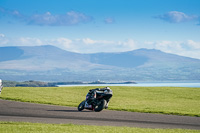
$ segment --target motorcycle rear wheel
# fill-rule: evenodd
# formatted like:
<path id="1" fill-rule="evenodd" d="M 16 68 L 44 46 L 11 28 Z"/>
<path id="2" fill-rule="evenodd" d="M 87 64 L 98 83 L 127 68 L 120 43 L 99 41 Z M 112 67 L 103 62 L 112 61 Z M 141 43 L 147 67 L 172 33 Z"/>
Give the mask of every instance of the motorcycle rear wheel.
<path id="1" fill-rule="evenodd" d="M 78 107 L 78 111 L 82 111 L 84 108 L 85 104 L 85 100 L 81 102 Z"/>
<path id="2" fill-rule="evenodd" d="M 102 100 L 101 100 L 99 105 L 95 106 L 94 110 L 95 112 L 99 112 L 103 110 L 105 106 L 106 102 L 103 98 Z"/>

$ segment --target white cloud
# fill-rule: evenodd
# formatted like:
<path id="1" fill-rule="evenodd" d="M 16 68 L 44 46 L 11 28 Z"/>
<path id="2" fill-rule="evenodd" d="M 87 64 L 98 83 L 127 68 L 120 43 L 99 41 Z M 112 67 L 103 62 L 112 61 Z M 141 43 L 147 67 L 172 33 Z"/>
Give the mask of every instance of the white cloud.
<path id="1" fill-rule="evenodd" d="M 198 16 L 194 15 L 188 15 L 182 12 L 175 11 L 171 11 L 162 15 L 155 16 L 155 18 L 161 19 L 166 21 L 169 22 L 174 23 L 178 23 L 190 21 L 194 20 L 198 18 Z"/>
<path id="2" fill-rule="evenodd" d="M 106 24 L 111 24 L 115 23 L 115 19 L 111 17 L 107 17 L 109 18 L 105 18 L 104 21 Z"/>
<path id="3" fill-rule="evenodd" d="M 114 41 L 102 40 L 93 40 L 89 38 L 86 38 L 82 39 L 83 43 L 88 44 L 114 44 L 115 42 Z"/>
<path id="4" fill-rule="evenodd" d="M 17 44 L 23 46 L 38 46 L 43 45 L 43 43 L 40 39 L 36 38 L 24 37 L 22 37 L 17 40 L 16 41 Z"/>
<path id="5" fill-rule="evenodd" d="M 82 43 L 89 44 L 94 44 L 98 42 L 89 38 L 85 38 L 81 40 L 84 42 Z"/>
<path id="6" fill-rule="evenodd" d="M 2 46 L 6 45 L 9 41 L 4 34 L 0 33 L 0 46 Z"/>
<path id="7" fill-rule="evenodd" d="M 25 15 L 16 10 L 10 10 L 2 8 L 0 8 L 0 13 L 4 14 L 5 15 L 13 17 L 17 20 L 25 22 L 27 24 L 35 25 L 46 26 L 68 26 L 75 25 L 83 23 L 91 22 L 94 19 L 90 16 L 86 15 L 83 13 L 74 11 L 70 11 L 64 14 L 53 14 L 49 12 L 48 12 L 41 14 L 41 13 L 30 15 Z"/>
<path id="8" fill-rule="evenodd" d="M 84 14 L 72 11 L 70 12 L 66 12 L 68 13 L 61 15 L 62 14 L 58 14 L 54 15 L 49 12 L 47 12 L 44 14 L 36 14 L 26 18 L 26 20 L 29 24 L 38 25 L 45 25 L 58 26 L 62 26 L 78 24 L 79 23 L 88 21 L 87 20 L 87 16 L 84 15 Z"/>
<path id="9" fill-rule="evenodd" d="M 36 14 L 26 18 L 26 22 L 29 24 L 38 25 L 44 26 L 42 25 L 55 26 L 67 26 L 74 25 L 82 23 L 86 23 L 91 21 L 93 20 L 92 17 L 86 15 L 82 13 L 73 11 L 70 11 L 65 14 L 56 14 L 54 15 L 49 12 L 47 12 L 44 14 Z"/>
<path id="10" fill-rule="evenodd" d="M 118 41 L 102 40 L 94 40 L 89 38 L 86 38 L 82 39 L 78 39 L 80 40 L 73 42 L 79 46 L 76 51 L 80 52 L 81 53 L 89 53 L 106 52 L 121 52 L 128 51 L 136 49 L 136 42 L 134 40 L 130 39 L 123 41 Z"/>
<path id="11" fill-rule="evenodd" d="M 128 48 L 130 50 L 138 49 L 140 47 L 138 45 L 140 44 L 136 44 L 138 43 L 132 39 L 129 39 L 125 41 L 118 44 L 125 48 Z"/>
<path id="12" fill-rule="evenodd" d="M 6 36 L 4 34 L 0 34 L 0 38 L 4 38 Z"/>
<path id="13" fill-rule="evenodd" d="M 60 38 L 50 40 L 46 40 L 47 44 L 53 45 L 62 49 L 64 49 L 70 51 L 72 44 L 72 40 L 71 40 L 67 38 L 62 37 Z"/>
<path id="14" fill-rule="evenodd" d="M 69 20 L 66 21 L 69 22 L 71 24 L 77 24 L 83 22 L 83 23 L 88 22 L 92 20 L 92 17 L 86 15 L 82 13 L 73 11 L 69 11 L 71 12 L 67 12 L 67 16 L 63 16 L 66 17 L 68 17 Z"/>
<path id="15" fill-rule="evenodd" d="M 59 38 L 58 37 L 57 41 L 60 42 L 58 43 L 63 45 L 67 47 L 73 42 L 69 39 L 65 38 Z"/>
<path id="16" fill-rule="evenodd" d="M 196 58 L 200 59 L 200 42 L 196 42 L 192 40 L 188 40 L 183 42 L 175 41 L 164 41 L 148 42 L 143 42 L 145 43 L 144 46 L 147 46 L 148 44 L 148 48 L 156 49 L 160 50 L 164 52 L 175 54 L 188 57 Z"/>
<path id="17" fill-rule="evenodd" d="M 45 41 L 41 40 L 37 38 L 26 37 L 14 38 L 0 37 L 0 46 L 36 46 L 45 45 Z"/>
<path id="18" fill-rule="evenodd" d="M 179 42 L 174 42 L 176 41 L 172 42 L 174 41 L 158 41 L 160 42 L 156 42 L 154 45 L 154 48 L 157 49 L 167 52 L 171 52 L 178 51 L 182 50 L 182 49 Z"/>
<path id="19" fill-rule="evenodd" d="M 196 42 L 192 40 L 188 40 L 187 42 L 188 46 L 194 49 L 199 49 L 200 51 L 200 42 Z"/>
<path id="20" fill-rule="evenodd" d="M 136 43 L 134 40 L 130 39 L 123 41 L 119 41 L 101 40 L 96 40 L 89 38 L 77 39 L 71 40 L 67 38 L 56 38 L 58 39 L 46 40 L 47 44 L 53 45 L 68 51 L 76 52 L 81 53 L 89 53 L 106 52 L 119 52 L 128 51 L 136 49 Z"/>

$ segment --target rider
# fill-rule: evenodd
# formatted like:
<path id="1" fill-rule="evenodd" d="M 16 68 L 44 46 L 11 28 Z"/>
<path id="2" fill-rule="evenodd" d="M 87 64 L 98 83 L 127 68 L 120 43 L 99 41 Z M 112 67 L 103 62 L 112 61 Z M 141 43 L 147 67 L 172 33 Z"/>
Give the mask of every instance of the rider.
<path id="1" fill-rule="evenodd" d="M 108 87 L 104 87 L 106 88 L 98 88 L 90 90 L 89 89 L 90 93 L 95 100 L 97 93 L 103 93 L 108 94 L 112 94 L 112 90 Z M 108 104 L 111 98 L 111 96 L 107 101 L 106 106 L 105 104 L 105 108 L 108 108 Z M 91 98 L 91 100 L 92 100 L 92 99 Z"/>

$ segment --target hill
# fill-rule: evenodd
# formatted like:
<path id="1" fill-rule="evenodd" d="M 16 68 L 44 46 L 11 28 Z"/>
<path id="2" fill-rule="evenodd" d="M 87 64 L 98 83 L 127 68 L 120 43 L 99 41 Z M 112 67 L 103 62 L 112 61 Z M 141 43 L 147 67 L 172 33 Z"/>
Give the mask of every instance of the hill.
<path id="1" fill-rule="evenodd" d="M 19 81 L 26 80 L 57 81 L 95 81 L 99 79 L 106 81 L 173 81 L 189 81 L 200 80 L 200 60 L 176 55 L 162 52 L 158 50 L 152 49 L 140 49 L 132 51 L 115 53 L 106 53 L 84 54 L 69 52 L 50 45 L 44 46 L 34 46 L 30 47 L 26 46 L 16 47 L 0 47 L 0 79 Z"/>

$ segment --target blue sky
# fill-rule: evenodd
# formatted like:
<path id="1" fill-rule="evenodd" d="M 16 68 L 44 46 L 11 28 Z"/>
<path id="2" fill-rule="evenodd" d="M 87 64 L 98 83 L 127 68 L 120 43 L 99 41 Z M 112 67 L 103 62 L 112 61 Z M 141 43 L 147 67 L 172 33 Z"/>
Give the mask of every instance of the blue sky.
<path id="1" fill-rule="evenodd" d="M 158 49 L 166 52 L 200 59 L 200 0 L 0 0 L 0 47 L 7 46 L 29 46 L 52 45 L 69 51 L 83 53 L 108 52 L 120 52 L 129 51 L 141 48 Z"/>

